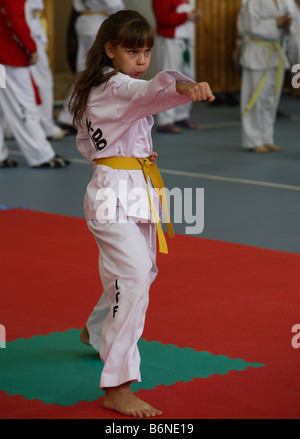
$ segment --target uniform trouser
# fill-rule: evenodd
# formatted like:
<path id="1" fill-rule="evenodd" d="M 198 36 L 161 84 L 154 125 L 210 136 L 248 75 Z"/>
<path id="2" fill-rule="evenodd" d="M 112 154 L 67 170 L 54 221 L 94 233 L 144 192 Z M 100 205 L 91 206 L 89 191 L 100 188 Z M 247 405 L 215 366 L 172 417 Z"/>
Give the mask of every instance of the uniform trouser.
<path id="1" fill-rule="evenodd" d="M 24 155 L 26 160 L 30 166 L 36 166 L 52 159 L 55 154 L 51 145 L 47 140 L 44 132 L 40 124 L 40 120 L 32 84 L 30 77 L 29 67 L 17 67 L 5 66 L 6 74 L 6 87 L 0 89 L 0 161 L 6 160 L 8 153 L 7 147 L 4 142 L 4 121 L 7 123 L 21 151 Z"/>
<path id="2" fill-rule="evenodd" d="M 60 128 L 54 123 L 53 116 L 53 105 L 54 101 L 53 94 L 53 78 L 49 63 L 48 57 L 43 46 L 39 42 L 38 47 L 38 59 L 37 63 L 30 67 L 31 72 L 38 88 L 42 103 L 38 105 L 38 109 L 42 126 L 44 129 L 47 137 L 53 136 L 59 132 Z"/>
<path id="3" fill-rule="evenodd" d="M 136 382 L 141 380 L 140 369 L 140 357 L 137 343 L 143 331 L 146 312 L 149 300 L 149 289 L 157 274 L 156 261 L 156 243 L 154 237 L 149 247 L 151 235 L 156 236 L 155 223 L 139 223 L 129 222 L 125 224 L 111 223 L 101 223 L 89 219 L 88 226 L 95 238 L 99 248 L 99 271 L 104 291 L 98 303 L 91 314 L 87 322 L 87 326 L 90 337 L 90 342 L 95 349 L 100 351 L 100 357 L 104 365 L 100 381 L 100 388 L 113 387 L 128 382 Z"/>
<path id="4" fill-rule="evenodd" d="M 157 46 L 156 44 L 158 70 L 177 70 L 193 80 L 195 75 L 194 71 L 193 48 L 193 40 L 188 40 L 188 48 L 190 55 L 190 63 L 184 62 L 184 53 L 187 47 L 185 41 L 179 38 L 168 38 L 157 36 Z M 157 119 L 159 125 L 165 125 L 184 120 L 189 118 L 192 107 L 192 102 L 187 103 L 187 104 L 173 108 L 167 111 L 158 114 Z"/>
<path id="5" fill-rule="evenodd" d="M 265 85 L 257 100 L 256 104 L 253 107 L 246 115 L 243 115 L 243 111 L 250 100 L 260 80 L 264 74 L 266 70 L 254 70 L 246 68 L 243 68 L 242 74 L 241 95 L 241 107 L 242 129 L 242 144 L 243 148 L 248 149 L 274 143 L 274 128 L 275 124 L 279 98 L 276 100 L 276 82 L 277 68 L 271 68 Z M 282 80 L 279 96 L 281 94 L 283 79 Z"/>

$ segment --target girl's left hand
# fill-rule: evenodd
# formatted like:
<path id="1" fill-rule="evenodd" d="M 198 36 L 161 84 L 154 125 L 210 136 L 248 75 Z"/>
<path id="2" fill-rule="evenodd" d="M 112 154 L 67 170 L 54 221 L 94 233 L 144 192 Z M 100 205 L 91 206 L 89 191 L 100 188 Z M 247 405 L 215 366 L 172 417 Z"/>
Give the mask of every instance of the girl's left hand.
<path id="1" fill-rule="evenodd" d="M 158 155 L 157 153 L 153 151 L 149 157 L 148 158 L 150 161 L 156 164 Z"/>

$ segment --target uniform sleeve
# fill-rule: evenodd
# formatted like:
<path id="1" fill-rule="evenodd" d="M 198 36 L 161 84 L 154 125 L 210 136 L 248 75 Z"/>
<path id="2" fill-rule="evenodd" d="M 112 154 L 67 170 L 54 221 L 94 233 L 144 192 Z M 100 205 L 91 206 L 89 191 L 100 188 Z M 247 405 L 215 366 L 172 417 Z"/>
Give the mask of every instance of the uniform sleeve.
<path id="1" fill-rule="evenodd" d="M 26 52 L 33 53 L 37 51 L 36 45 L 30 34 L 30 30 L 25 17 L 25 0 L 2 0 L 1 3 L 2 9 L 6 22 L 8 23 L 12 33 L 17 41 L 24 49 Z"/>
<path id="2" fill-rule="evenodd" d="M 176 81 L 181 82 L 195 82 L 177 71 L 164 71 L 156 75 L 153 79 L 149 81 L 130 79 L 115 85 L 113 88 L 113 94 L 115 99 L 116 107 L 115 116 L 123 122 L 127 123 L 131 123 L 139 119 L 155 114 L 166 111 L 177 106 L 190 102 L 190 98 L 176 92 Z"/>
<path id="3" fill-rule="evenodd" d="M 244 31 L 248 36 L 252 36 L 257 38 L 261 38 L 267 40 L 275 40 L 279 38 L 279 30 L 277 26 L 276 19 L 277 15 L 268 10 L 263 3 L 262 0 L 251 0 L 246 4 L 245 8 L 242 21 L 242 27 Z"/>
<path id="4" fill-rule="evenodd" d="M 187 21 L 188 17 L 188 13 L 176 13 L 176 3 L 172 0 L 153 0 L 153 10 L 157 24 L 160 25 L 170 27 L 175 27 L 179 26 L 183 24 Z"/>

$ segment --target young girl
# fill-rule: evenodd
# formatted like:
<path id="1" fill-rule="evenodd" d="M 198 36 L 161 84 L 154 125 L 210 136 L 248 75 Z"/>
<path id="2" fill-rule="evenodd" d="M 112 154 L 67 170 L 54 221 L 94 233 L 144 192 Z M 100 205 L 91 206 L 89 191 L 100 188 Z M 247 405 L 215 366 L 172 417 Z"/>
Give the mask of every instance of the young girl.
<path id="1" fill-rule="evenodd" d="M 153 211 L 153 203 L 147 201 L 148 210 L 140 202 L 139 209 L 129 203 L 134 191 L 149 194 L 148 173 L 155 165 L 157 154 L 152 151 L 151 129 L 153 125 L 153 114 L 191 101 L 215 100 L 207 83 L 195 83 L 176 71 L 162 72 L 149 81 L 141 80 L 140 76 L 148 70 L 154 39 L 154 34 L 146 19 L 137 12 L 128 10 L 117 12 L 105 20 L 100 29 L 94 44 L 87 55 L 86 69 L 75 79 L 75 89 L 70 106 L 74 121 L 78 128 L 77 146 L 82 155 L 94 166 L 92 179 L 87 188 L 84 205 L 88 226 L 94 235 L 99 248 L 99 270 L 104 292 L 91 315 L 80 337 L 99 351 L 104 366 L 99 386 L 106 391 L 103 401 L 104 407 L 129 416 L 140 417 L 158 416 L 163 412 L 140 400 L 132 392 L 129 384 L 140 381 L 140 359 L 137 343 L 143 331 L 150 286 L 157 274 L 155 258 L 156 251 L 155 228 L 159 231 L 157 216 Z M 106 209 L 102 207 L 106 199 Z M 156 220 L 151 220 L 152 212 Z"/>

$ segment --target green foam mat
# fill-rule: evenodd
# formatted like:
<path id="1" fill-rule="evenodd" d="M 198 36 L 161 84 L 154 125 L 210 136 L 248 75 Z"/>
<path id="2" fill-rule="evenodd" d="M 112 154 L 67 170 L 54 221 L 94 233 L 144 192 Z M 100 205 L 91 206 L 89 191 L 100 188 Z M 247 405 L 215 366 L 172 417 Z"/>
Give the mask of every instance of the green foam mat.
<path id="1" fill-rule="evenodd" d="M 46 404 L 57 404 L 63 406 L 70 406 L 83 401 L 93 401 L 104 395 L 103 391 L 99 389 L 100 376 L 103 366 L 98 354 L 91 347 L 81 344 L 79 340 L 80 329 L 73 329 L 66 332 L 56 332 L 43 336 L 39 335 L 28 339 L 19 339 L 6 343 L 6 349 L 0 349 L 0 390 L 12 395 L 20 395 L 29 400 L 38 400 Z M 241 359 L 231 359 L 223 355 L 215 355 L 206 351 L 199 352 L 189 348 L 181 348 L 175 345 L 165 345 L 159 342 L 140 339 L 138 344 L 142 360 L 141 367 L 142 382 L 132 385 L 132 390 L 151 389 L 161 385 L 168 386 L 180 382 L 187 382 L 197 378 L 207 378 L 215 374 L 225 374 L 231 371 L 243 371 L 250 367 L 263 367 L 263 364 L 255 363 L 248 363 Z"/>

